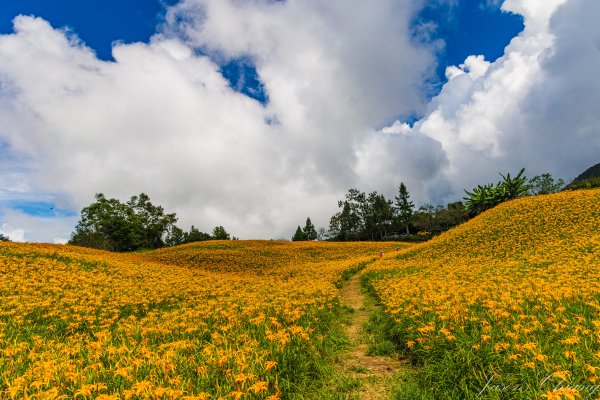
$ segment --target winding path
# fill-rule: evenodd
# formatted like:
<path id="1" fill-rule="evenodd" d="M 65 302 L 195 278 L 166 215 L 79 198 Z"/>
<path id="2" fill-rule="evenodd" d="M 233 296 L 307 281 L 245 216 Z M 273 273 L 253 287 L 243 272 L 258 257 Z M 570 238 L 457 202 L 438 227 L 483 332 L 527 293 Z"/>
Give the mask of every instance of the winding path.
<path id="1" fill-rule="evenodd" d="M 397 357 L 387 356 L 376 356 L 368 355 L 369 346 L 368 344 L 369 336 L 365 328 L 370 316 L 375 310 L 375 306 L 372 301 L 367 300 L 366 296 L 362 293 L 359 275 L 355 274 L 342 288 L 340 296 L 343 303 L 354 310 L 349 324 L 345 326 L 346 333 L 351 342 L 351 348 L 341 359 L 340 368 L 342 373 L 358 379 L 361 383 L 358 395 L 361 399 L 390 399 L 393 394 L 392 390 L 395 383 L 395 378 L 406 367 Z"/>

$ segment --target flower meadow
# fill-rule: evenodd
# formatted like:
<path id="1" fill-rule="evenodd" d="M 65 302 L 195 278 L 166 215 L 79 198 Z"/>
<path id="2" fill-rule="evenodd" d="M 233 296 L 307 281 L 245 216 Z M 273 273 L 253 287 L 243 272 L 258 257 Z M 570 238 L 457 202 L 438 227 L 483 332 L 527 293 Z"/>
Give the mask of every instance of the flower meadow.
<path id="1" fill-rule="evenodd" d="M 376 257 L 379 251 L 391 251 L 402 246 L 396 243 L 330 243 L 258 241 L 210 241 L 143 253 L 118 254 L 62 245 L 0 243 L 0 399 L 188 399 L 293 398 L 307 382 L 318 380 L 319 366 L 333 318 L 339 305 L 337 287 L 343 274 Z"/>
<path id="2" fill-rule="evenodd" d="M 408 355 L 417 368 L 416 376 L 424 398 L 480 398 L 559 399 L 600 398 L 600 190 L 590 190 L 523 198 L 503 204 L 428 242 L 400 252 L 377 262 L 364 271 L 363 278 L 382 302 L 387 317 L 386 332 Z"/>

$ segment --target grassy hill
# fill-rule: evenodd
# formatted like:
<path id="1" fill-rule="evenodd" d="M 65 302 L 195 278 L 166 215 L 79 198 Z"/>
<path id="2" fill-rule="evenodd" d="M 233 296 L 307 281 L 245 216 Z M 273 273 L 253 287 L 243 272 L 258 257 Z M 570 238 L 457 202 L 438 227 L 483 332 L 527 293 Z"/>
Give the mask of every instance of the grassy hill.
<path id="1" fill-rule="evenodd" d="M 380 250 L 389 251 L 402 246 L 396 243 L 292 243 L 256 241 L 212 241 L 138 254 L 119 254 L 69 246 L 38 244 L 0 243 L 0 398 L 76 399 L 159 399 L 258 398 L 300 397 L 309 392 L 318 393 L 324 356 L 337 339 L 332 321 L 338 306 L 336 286 L 344 272 L 375 258 Z"/>
<path id="2" fill-rule="evenodd" d="M 600 187 L 600 163 L 589 168 L 581 174 L 575 179 L 567 185 L 566 189 L 574 189 L 591 188 L 595 188 Z"/>
<path id="3" fill-rule="evenodd" d="M 416 368 L 415 380 L 405 386 L 399 398 L 466 399 L 473 398 L 588 398 L 600 380 L 600 189 L 523 198 L 501 205 L 425 243 L 413 246 L 396 243 L 329 243 L 257 241 L 209 241 L 144 253 L 119 254 L 61 245 L 0 243 L 0 398 L 134 399 L 289 398 L 320 398 L 327 366 L 344 339 L 336 316 L 340 308 L 338 287 L 341 279 L 362 264 L 371 263 L 363 272 L 363 280 L 382 303 L 383 319 L 371 321 L 411 359 Z"/>
<path id="4" fill-rule="evenodd" d="M 388 334 L 420 367 L 418 376 L 422 392 L 419 396 L 435 398 L 505 398 L 569 398 L 560 395 L 586 396 L 586 390 L 574 390 L 574 385 L 600 385 L 600 355 L 598 344 L 600 337 L 600 189 L 523 198 L 499 206 L 431 241 L 374 264 L 364 276 L 381 300 L 389 317 Z"/>

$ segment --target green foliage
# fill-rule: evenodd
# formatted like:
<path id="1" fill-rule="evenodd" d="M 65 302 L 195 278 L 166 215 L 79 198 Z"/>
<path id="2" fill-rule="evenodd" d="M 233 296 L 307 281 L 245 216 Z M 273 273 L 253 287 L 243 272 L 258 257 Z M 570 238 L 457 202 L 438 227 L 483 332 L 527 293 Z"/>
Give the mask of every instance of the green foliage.
<path id="1" fill-rule="evenodd" d="M 195 242 L 210 240 L 211 236 L 207 233 L 199 231 L 199 230 L 192 225 L 189 232 L 185 233 L 184 236 L 184 243 L 188 243 Z"/>
<path id="2" fill-rule="evenodd" d="M 310 241 L 318 239 L 317 238 L 317 232 L 309 217 L 308 216 L 304 227 L 302 230 L 304 234 L 305 238 L 305 240 L 310 240 Z"/>
<path id="3" fill-rule="evenodd" d="M 6 235 L 0 233 L 0 242 L 10 242 L 10 240 L 8 236 L 4 236 Z"/>
<path id="4" fill-rule="evenodd" d="M 230 234 L 226 232 L 225 228 L 222 226 L 218 226 L 213 229 L 212 235 L 212 239 L 217 240 L 231 240 Z"/>
<path id="5" fill-rule="evenodd" d="M 510 172 L 506 175 L 500 174 L 503 179 L 495 185 L 491 184 L 479 185 L 471 190 L 473 191 L 464 190 L 467 195 L 464 199 L 466 203 L 467 214 L 472 217 L 500 203 L 526 195 L 528 192 L 527 178 L 523 175 L 525 170 L 523 167 L 515 177 L 511 177 Z"/>
<path id="6" fill-rule="evenodd" d="M 565 185 L 562 179 L 555 181 L 553 177 L 548 173 L 543 173 L 545 174 L 535 176 L 529 180 L 528 185 L 528 194 L 533 195 L 539 195 L 556 193 L 562 189 Z"/>
<path id="7" fill-rule="evenodd" d="M 299 226 L 298 226 L 296 231 L 292 238 L 292 241 L 304 241 L 306 240 L 306 236 L 301 227 Z"/>
<path id="8" fill-rule="evenodd" d="M 153 249 L 165 246 L 165 237 L 172 230 L 177 219 L 176 214 L 166 214 L 161 206 L 156 206 L 151 203 L 149 197 L 143 193 L 138 196 L 134 196 L 125 204 L 116 199 L 107 199 L 101 192 L 95 195 L 95 202 L 82 209 L 80 220 L 71 236 L 69 243 L 75 245 L 113 251 L 131 251 L 141 249 Z"/>
<path id="9" fill-rule="evenodd" d="M 417 231 L 440 232 L 447 230 L 459 224 L 464 221 L 464 215 L 466 211 L 464 204 L 461 201 L 450 203 L 445 207 L 439 206 L 435 207 L 429 204 L 425 204 L 412 214 L 410 219 L 410 223 Z M 431 237 L 429 236 L 412 235 L 405 239 L 418 240 L 425 240 Z"/>
<path id="10" fill-rule="evenodd" d="M 386 236 L 393 222 L 393 209 L 391 201 L 385 199 L 384 195 L 373 192 L 368 195 L 356 189 L 350 189 L 346 195 L 346 200 L 337 202 L 342 211 L 337 213 L 331 218 L 330 223 L 329 236 L 336 240 L 348 241 L 349 240 L 380 240 Z"/>
<path id="11" fill-rule="evenodd" d="M 202 241 L 211 240 L 211 236 L 207 233 L 200 231 L 192 225 L 189 232 L 185 232 L 181 229 L 176 226 L 172 227 L 170 232 L 165 241 L 167 246 L 174 246 L 194 242 L 198 242 Z"/>
<path id="12" fill-rule="evenodd" d="M 566 189 L 584 189 L 600 187 L 600 163 L 589 168 L 585 171 L 579 175 L 579 176 L 566 186 Z"/>
<path id="13" fill-rule="evenodd" d="M 314 225 L 312 224 L 311 219 L 307 217 L 304 228 L 298 226 L 292 238 L 292 241 L 309 241 L 316 240 L 319 236 Z"/>
<path id="14" fill-rule="evenodd" d="M 410 234 L 409 229 L 409 222 L 411 217 L 413 213 L 414 205 L 412 201 L 408 201 L 410 197 L 406 187 L 402 181 L 399 188 L 399 194 L 395 197 L 396 203 L 396 207 L 395 209 L 396 213 L 396 217 L 399 221 L 405 225 L 407 235 Z"/>
<path id="15" fill-rule="evenodd" d="M 567 188 L 572 190 L 587 189 L 600 188 L 600 177 L 595 177 L 597 178 L 591 178 L 579 181 L 575 183 L 570 184 Z"/>

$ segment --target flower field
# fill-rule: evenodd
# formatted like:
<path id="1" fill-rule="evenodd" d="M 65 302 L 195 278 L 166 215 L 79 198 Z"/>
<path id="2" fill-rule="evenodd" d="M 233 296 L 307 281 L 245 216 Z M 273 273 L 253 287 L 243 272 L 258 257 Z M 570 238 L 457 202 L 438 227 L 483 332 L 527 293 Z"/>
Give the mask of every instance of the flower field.
<path id="1" fill-rule="evenodd" d="M 376 257 L 379 251 L 391 251 L 401 246 L 395 243 L 292 243 L 257 241 L 210 241 L 145 253 L 118 254 L 61 245 L 0 243 L 0 399 L 132 399 L 293 398 L 303 380 L 313 379 L 333 314 L 338 305 L 336 284 L 344 272 Z"/>
<path id="2" fill-rule="evenodd" d="M 600 190 L 592 190 L 522 198 L 499 206 L 433 240 L 381 260 L 369 267 L 363 277 L 378 295 L 389 318 L 389 334 L 409 355 L 418 368 L 417 377 L 424 394 L 432 398 L 536 398 L 559 399 L 600 398 Z"/>

